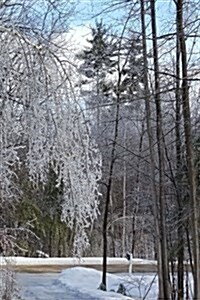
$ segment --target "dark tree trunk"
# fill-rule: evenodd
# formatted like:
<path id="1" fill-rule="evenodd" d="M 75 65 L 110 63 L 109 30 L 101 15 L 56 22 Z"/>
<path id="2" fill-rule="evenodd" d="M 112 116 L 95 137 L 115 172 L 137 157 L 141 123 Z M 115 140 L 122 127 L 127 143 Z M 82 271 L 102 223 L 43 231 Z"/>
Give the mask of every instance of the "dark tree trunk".
<path id="1" fill-rule="evenodd" d="M 166 300 L 170 299 L 169 282 L 168 258 L 167 243 L 167 239 L 165 219 L 165 209 L 166 209 L 165 205 L 164 184 L 164 148 L 163 143 L 162 120 L 162 114 L 160 94 L 160 85 L 159 70 L 158 53 L 157 36 L 156 21 L 155 4 L 155 0 L 151 0 L 150 5 L 151 3 L 151 21 L 153 44 L 153 51 L 154 71 L 155 89 L 155 93 L 156 117 L 157 141 L 158 160 L 159 174 L 159 218 L 160 224 L 159 224 L 161 243 L 161 250 L 162 272 L 163 294 L 164 295 L 160 294 L 160 299 L 164 299 Z"/>
<path id="2" fill-rule="evenodd" d="M 192 130 L 189 97 L 188 73 L 187 70 L 187 54 L 185 38 L 184 30 L 183 17 L 183 0 L 177 0 L 177 22 L 178 34 L 180 45 L 181 58 L 182 68 L 182 102 L 184 122 L 185 139 L 186 151 L 187 167 L 188 173 L 188 179 L 190 195 L 191 215 L 192 238 L 193 246 L 193 250 L 194 272 L 193 276 L 194 280 L 194 292 L 193 299 L 200 299 L 200 262 L 199 239 L 198 227 L 199 215 L 199 207 L 196 195 L 196 179 L 194 162 L 194 158 L 192 138 Z"/>
<path id="3" fill-rule="evenodd" d="M 180 132 L 181 116 L 181 107 L 180 84 L 180 45 L 179 41 L 178 30 L 177 29 L 177 34 L 176 57 L 176 122 L 175 126 L 176 136 L 176 161 L 177 175 L 176 173 L 177 183 L 176 192 L 178 208 L 178 251 L 177 255 L 178 259 L 177 273 L 178 289 L 178 300 L 183 300 L 184 296 L 184 239 L 183 212 L 183 208 L 181 192 L 181 176 L 182 178 L 181 169 L 182 165 L 181 152 L 181 136 Z"/>
<path id="4" fill-rule="evenodd" d="M 145 117 L 144 120 L 142 122 L 142 131 L 141 133 L 138 152 L 139 154 L 136 170 L 137 170 L 136 179 L 136 185 L 135 183 L 137 193 L 141 192 L 140 191 L 140 168 L 141 156 L 143 145 L 144 133 Z M 133 211 L 132 226 L 132 248 L 131 252 L 134 258 L 135 253 L 136 237 L 136 216 L 138 211 L 139 199 L 139 195 L 137 194 L 136 196 L 135 203 Z"/>
<path id="5" fill-rule="evenodd" d="M 113 172 L 115 160 L 116 145 L 118 136 L 119 116 L 120 106 L 120 102 L 119 104 L 120 96 L 118 92 L 117 97 L 116 113 L 115 120 L 114 135 L 111 153 L 111 157 L 110 164 L 108 181 L 106 199 L 105 210 L 104 214 L 103 227 L 103 264 L 102 281 L 100 287 L 101 289 L 106 290 L 107 284 L 106 280 L 107 268 L 107 249 L 108 245 L 107 236 L 108 214 L 111 194 L 113 177 Z M 121 76 L 119 76 L 118 83 L 118 85 L 121 81 Z"/>
<path id="6" fill-rule="evenodd" d="M 155 154 L 152 127 L 151 121 L 152 117 L 151 115 L 150 100 L 150 95 L 148 77 L 148 70 L 147 51 L 146 36 L 145 13 L 144 4 L 144 0 L 140 0 L 141 6 L 141 17 L 142 37 L 143 51 L 144 73 L 144 81 L 145 101 L 146 121 L 149 146 L 150 154 L 150 169 L 151 175 L 150 177 L 151 181 L 152 203 L 153 212 L 155 228 L 155 255 L 157 260 L 158 266 L 158 273 L 159 293 L 159 297 L 164 299 L 163 282 L 162 270 L 161 239 L 159 221 L 159 217 L 158 200 L 156 184 L 155 175 Z"/>

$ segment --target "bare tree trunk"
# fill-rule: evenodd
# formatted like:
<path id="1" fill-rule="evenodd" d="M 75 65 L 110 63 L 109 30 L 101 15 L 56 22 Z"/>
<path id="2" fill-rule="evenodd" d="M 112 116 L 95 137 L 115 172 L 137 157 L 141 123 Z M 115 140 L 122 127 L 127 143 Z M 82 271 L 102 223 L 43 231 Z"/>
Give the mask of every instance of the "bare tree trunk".
<path id="1" fill-rule="evenodd" d="M 119 101 L 120 99 L 119 88 L 118 88 L 117 97 L 116 113 L 115 120 L 114 135 L 111 153 L 111 157 L 110 164 L 108 181 L 106 198 L 106 202 L 104 215 L 103 226 L 103 264 L 102 277 L 102 281 L 100 287 L 101 289 L 106 290 L 106 286 L 107 286 L 106 282 L 107 266 L 107 235 L 108 215 L 110 201 L 110 197 L 112 188 L 113 177 L 113 174 L 115 159 L 116 146 L 118 137 L 119 117 L 120 105 Z M 121 73 L 119 73 L 118 86 L 119 87 L 119 85 L 121 81 Z"/>
<path id="2" fill-rule="evenodd" d="M 194 157 L 192 139 L 191 119 L 189 99 L 188 72 L 187 74 L 187 54 L 185 38 L 183 24 L 183 0 L 177 0 L 177 19 L 178 35 L 180 43 L 181 58 L 182 66 L 182 100 L 184 123 L 185 139 L 186 151 L 188 178 L 190 195 L 191 213 L 191 217 L 193 250 L 194 272 L 193 276 L 194 278 L 194 292 L 193 299 L 200 299 L 200 263 L 199 240 L 198 226 L 199 216 L 199 207 L 196 196 L 196 181 L 194 161 Z"/>
<path id="3" fill-rule="evenodd" d="M 113 220 L 114 222 L 113 215 L 113 205 L 112 194 L 112 190 L 110 193 L 110 203 L 111 211 L 110 209 L 111 217 L 111 232 L 112 248 L 112 256 L 114 257 L 116 256 L 115 245 L 115 230 Z"/>
<path id="4" fill-rule="evenodd" d="M 148 80 L 148 68 L 147 53 L 146 36 L 145 17 L 144 0 L 140 0 L 141 6 L 141 15 L 142 37 L 143 50 L 144 72 L 144 79 L 145 101 L 146 118 L 147 126 L 147 131 L 149 143 L 150 155 L 151 187 L 152 197 L 153 215 L 154 215 L 155 229 L 156 249 L 158 268 L 158 272 L 159 294 L 159 298 L 164 300 L 164 279 L 162 275 L 162 265 L 163 263 L 161 257 L 161 239 L 159 223 L 159 217 L 157 193 L 155 178 L 155 163 L 153 141 L 153 135 L 151 121 L 150 97 L 150 95 Z"/>
<path id="5" fill-rule="evenodd" d="M 166 209 L 165 205 L 164 184 L 164 152 L 162 126 L 162 114 L 160 94 L 160 85 L 158 55 L 157 34 L 156 23 L 155 0 L 150 0 L 151 8 L 151 21 L 153 44 L 153 52 L 154 68 L 155 90 L 156 119 L 157 139 L 158 160 L 159 160 L 158 164 L 159 170 L 159 209 L 160 225 L 159 223 L 160 228 L 161 248 L 162 273 L 163 285 L 163 295 L 160 296 L 166 300 L 170 299 L 169 282 L 168 258 L 167 243 L 167 239 L 165 219 L 165 209 Z"/>
<path id="6" fill-rule="evenodd" d="M 126 161 L 124 158 L 123 167 L 123 219 L 122 238 L 122 254 L 124 258 L 126 254 L 126 248 L 125 250 L 126 244 L 126 212 Z M 126 147 L 126 125 L 125 123 L 124 134 L 124 150 Z"/>
<path id="7" fill-rule="evenodd" d="M 188 250 L 189 261 L 192 274 L 194 277 L 194 267 L 192 259 L 193 259 L 192 254 L 191 244 L 190 237 L 190 233 L 188 228 L 188 224 L 187 224 L 185 229 L 186 233 L 187 248 Z"/>
<path id="8" fill-rule="evenodd" d="M 144 132 L 145 120 L 145 116 L 144 119 L 142 121 L 142 130 L 140 138 L 139 145 L 138 153 L 139 153 L 136 170 L 137 170 L 136 179 L 136 194 L 134 206 L 132 221 L 132 250 L 131 252 L 134 258 L 135 255 L 135 251 L 136 237 L 136 218 L 138 210 L 139 205 L 139 201 L 140 183 L 140 169 L 141 155 L 143 144 Z"/>
<path id="9" fill-rule="evenodd" d="M 135 229 L 136 225 L 135 227 L 136 223 L 136 210 L 133 211 L 132 226 L 132 243 L 131 252 L 134 259 L 135 255 L 135 251 L 136 239 L 136 227 Z"/>
<path id="10" fill-rule="evenodd" d="M 99 73 L 97 70 L 97 84 L 96 82 L 97 86 L 97 92 L 96 90 L 97 94 L 97 129 L 96 127 L 97 131 L 97 135 L 99 135 L 100 131 L 99 128 L 100 130 L 100 103 L 101 105 L 100 101 L 101 103 L 100 96 L 101 98 L 100 91 L 99 77 Z"/>
<path id="11" fill-rule="evenodd" d="M 184 296 L 184 238 L 183 215 L 183 208 L 181 192 L 181 168 L 182 164 L 181 155 L 181 136 L 180 132 L 181 116 L 181 108 L 180 85 L 180 46 L 178 34 L 177 30 L 176 61 L 176 122 L 175 126 L 176 136 L 176 163 L 177 173 L 176 171 L 177 183 L 176 193 L 178 208 L 178 255 L 177 253 L 178 259 L 177 273 L 178 289 L 178 300 L 183 300 Z"/>

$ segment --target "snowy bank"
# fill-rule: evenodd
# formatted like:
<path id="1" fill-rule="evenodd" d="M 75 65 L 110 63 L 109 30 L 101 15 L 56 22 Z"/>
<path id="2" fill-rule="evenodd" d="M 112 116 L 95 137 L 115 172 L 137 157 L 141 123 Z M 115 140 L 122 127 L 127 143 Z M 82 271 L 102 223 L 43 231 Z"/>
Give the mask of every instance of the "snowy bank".
<path id="1" fill-rule="evenodd" d="M 68 287 L 66 288 L 72 291 L 76 291 L 79 296 L 79 299 L 84 299 L 107 300 L 115 300 L 119 299 L 126 300 L 130 299 L 132 300 L 134 299 L 127 296 L 124 296 L 118 293 L 117 292 L 120 283 L 122 283 L 122 279 L 118 276 L 110 274 L 107 274 L 108 287 L 106 292 L 98 289 L 101 281 L 102 272 L 92 269 L 80 267 L 73 267 L 75 268 L 68 269 L 62 272 L 59 277 L 57 281 Z"/>
<path id="2" fill-rule="evenodd" d="M 102 265 L 103 261 L 102 257 L 93 257 L 71 258 L 69 257 L 65 258 L 59 258 L 55 257 L 51 258 L 40 258 L 18 257 L 0 257 L 0 265 L 4 265 L 8 264 L 13 267 L 16 271 L 23 272 L 60 272 L 65 269 L 73 267 L 78 266 L 93 268 L 98 270 L 102 270 Z M 134 258 L 131 262 L 131 266 L 129 261 L 125 258 L 117 258 L 107 257 L 107 268 L 108 272 L 113 273 L 123 273 L 129 272 L 129 268 L 131 274 L 131 268 L 135 272 L 157 272 L 157 262 L 144 259 L 140 259 Z"/>
<path id="3" fill-rule="evenodd" d="M 4 265 L 8 263 L 12 265 L 13 264 L 18 266 L 29 265 L 60 265 L 79 266 L 102 265 L 103 260 L 102 257 L 92 257 L 72 258 L 68 257 L 64 258 L 56 258 L 58 257 L 50 258 L 41 258 L 19 257 L 2 257 L 1 255 L 0 260 L 0 265 Z M 116 258 L 108 257 L 107 260 L 107 264 L 110 265 L 127 265 L 127 266 L 131 263 L 125 258 Z M 156 261 L 143 259 L 133 258 L 135 259 L 132 259 L 133 266 L 136 265 L 156 265 L 157 263 Z"/>

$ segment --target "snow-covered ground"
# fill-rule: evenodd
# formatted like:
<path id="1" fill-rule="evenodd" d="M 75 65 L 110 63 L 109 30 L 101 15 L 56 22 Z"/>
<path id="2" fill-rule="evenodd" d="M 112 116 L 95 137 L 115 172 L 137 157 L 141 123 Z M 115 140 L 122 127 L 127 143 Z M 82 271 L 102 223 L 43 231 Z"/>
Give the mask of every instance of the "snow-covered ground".
<path id="1" fill-rule="evenodd" d="M 124 274 L 119 275 L 107 274 L 107 284 L 108 282 L 107 291 L 109 292 L 103 292 L 98 289 L 101 279 L 102 273 L 96 270 L 80 267 L 76 267 L 74 268 L 68 269 L 62 272 L 58 278 L 58 282 L 60 282 L 66 287 L 71 290 L 77 290 L 81 293 L 89 296 L 85 299 L 94 299 L 90 297 L 95 294 L 95 299 L 99 299 L 103 300 L 110 299 L 130 299 L 128 298 L 116 293 L 119 289 L 119 285 L 122 284 L 125 288 L 127 296 L 133 297 L 133 299 L 142 299 L 144 295 L 148 292 L 150 287 L 150 292 L 146 298 L 147 299 L 157 299 L 157 281 L 155 275 L 150 275 L 136 274 L 132 275 Z M 114 293 L 109 291 L 114 291 Z"/>
<path id="2" fill-rule="evenodd" d="M 0 263 L 2 266 L 7 263 L 11 265 L 23 266 L 27 265 L 34 266 L 40 270 L 39 266 L 54 265 L 63 266 L 63 269 L 67 267 L 64 271 L 59 274 L 57 273 L 42 273 L 38 274 L 22 273 L 17 273 L 17 280 L 21 293 L 20 291 L 23 300 L 90 300 L 105 300 L 130 299 L 130 297 L 135 300 L 143 299 L 148 300 L 153 300 L 157 299 L 158 291 L 158 287 L 157 276 L 153 273 L 134 273 L 129 275 L 128 273 L 118 274 L 107 274 L 108 284 L 108 291 L 106 292 L 100 291 L 98 288 L 100 284 L 102 274 L 101 272 L 91 268 L 86 268 L 83 266 L 102 265 L 102 258 L 96 258 L 92 257 L 88 258 L 35 258 L 13 257 L 6 258 L 0 257 Z M 129 264 L 130 262 L 124 258 L 108 258 L 108 265 L 118 265 Z M 155 265 L 157 262 L 141 259 L 133 259 L 133 265 Z M 116 293 L 120 284 L 123 284 L 126 290 L 126 296 Z M 192 278 L 190 273 L 190 292 L 191 294 Z"/>
<path id="3" fill-rule="evenodd" d="M 108 287 L 106 292 L 100 291 L 98 288 L 101 281 L 102 272 L 93 269 L 80 267 L 75 267 L 64 270 L 61 274 L 51 273 L 34 274 L 26 273 L 17 273 L 17 281 L 21 297 L 22 300 L 126 300 L 130 299 L 135 300 L 153 300 L 157 299 L 158 291 L 158 283 L 156 274 L 152 273 L 134 273 L 130 275 L 126 273 L 114 275 L 112 274 L 107 274 Z M 120 284 L 123 284 L 126 289 L 126 296 L 116 293 Z M 192 276 L 190 273 L 190 288 L 189 286 L 190 294 L 190 299 L 192 299 L 191 290 L 192 280 Z"/>
<path id="4" fill-rule="evenodd" d="M 96 270 L 80 267 L 74 267 L 63 271 L 61 274 L 51 274 L 53 273 L 40 274 L 18 273 L 17 276 L 17 280 L 21 296 L 23 300 L 118 300 L 135 299 L 133 300 L 143 299 L 144 295 L 148 293 L 146 300 L 155 300 L 157 297 L 157 280 L 154 274 L 134 274 L 130 276 L 127 274 L 117 274 L 119 275 L 108 274 L 107 281 L 108 279 L 108 285 L 107 292 L 100 291 L 98 288 L 101 281 L 102 272 Z M 119 287 L 121 282 L 126 288 L 127 297 L 117 293 L 116 292 Z"/>
<path id="5" fill-rule="evenodd" d="M 57 278 L 58 275 L 53 273 L 44 273 L 40 274 L 28 273 L 18 273 L 16 277 L 17 281 L 17 287 L 22 300 L 78 300 L 76 291 L 70 291 L 62 285 L 56 282 Z"/>

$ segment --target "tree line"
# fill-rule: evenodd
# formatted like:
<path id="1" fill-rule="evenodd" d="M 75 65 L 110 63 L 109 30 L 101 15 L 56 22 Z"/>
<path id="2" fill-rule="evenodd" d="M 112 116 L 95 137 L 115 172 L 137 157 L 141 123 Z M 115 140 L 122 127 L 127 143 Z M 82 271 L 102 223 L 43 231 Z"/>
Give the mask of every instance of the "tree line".
<path id="1" fill-rule="evenodd" d="M 159 290 L 159 299 L 185 299 L 189 297 L 186 292 L 184 278 L 187 267 L 185 261 L 189 262 L 194 280 L 193 299 L 199 299 L 199 207 L 198 182 L 199 173 L 198 166 L 199 157 L 198 148 L 199 133 L 198 95 L 199 83 L 198 73 L 195 69 L 198 64 L 199 51 L 196 47 L 199 27 L 194 15 L 193 21 L 185 16 L 187 9 L 192 17 L 193 7 L 198 10 L 199 6 L 195 3 L 188 4 L 182 1 L 173 2 L 173 21 L 170 31 L 165 31 L 163 36 L 158 24 L 156 1 L 133 2 L 126 5 L 129 9 L 126 17 L 116 30 L 110 29 L 100 22 L 96 24 L 96 29 L 92 28 L 92 39 L 88 40 L 90 45 L 79 57 L 84 61 L 79 69 L 83 75 L 82 94 L 85 99 L 86 105 L 85 109 L 93 128 L 93 133 L 101 150 L 103 161 L 102 189 L 104 208 L 102 207 L 104 269 L 101 288 L 106 289 L 106 255 L 124 255 L 127 250 L 138 256 L 155 258 L 158 262 Z M 120 9 L 121 3 L 112 2 Z M 171 281 L 169 275 L 170 271 L 174 274 Z M 106 10 L 113 12 L 110 5 Z M 135 17 L 135 28 L 133 25 Z"/>

